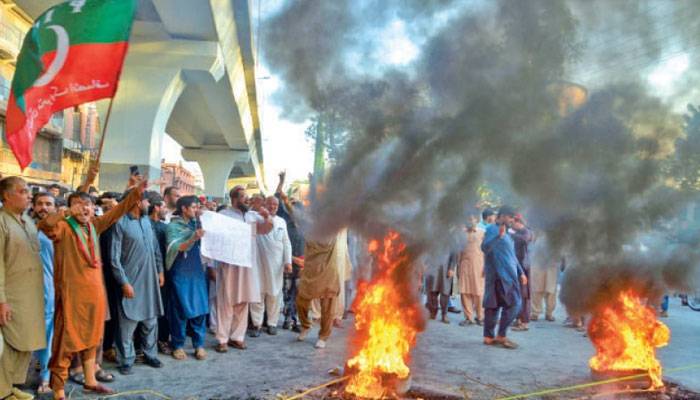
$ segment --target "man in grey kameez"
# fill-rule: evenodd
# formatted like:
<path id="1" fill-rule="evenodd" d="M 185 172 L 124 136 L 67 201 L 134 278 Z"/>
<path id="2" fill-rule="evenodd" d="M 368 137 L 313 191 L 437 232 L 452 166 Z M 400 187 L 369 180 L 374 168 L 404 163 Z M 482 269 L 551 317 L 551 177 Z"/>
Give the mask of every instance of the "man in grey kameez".
<path id="1" fill-rule="evenodd" d="M 448 300 L 452 290 L 452 278 L 456 269 L 457 259 L 455 254 L 445 252 L 429 256 L 424 259 L 426 265 L 425 274 L 425 289 L 428 300 L 428 307 L 431 319 L 435 319 L 438 311 L 438 304 L 441 311 L 442 318 L 442 322 L 449 323 L 449 319 L 447 318 Z"/>
<path id="2" fill-rule="evenodd" d="M 162 257 L 147 214 L 148 200 L 143 199 L 140 204 L 119 220 L 114 229 L 112 243 L 112 273 L 122 289 L 122 298 L 118 305 L 119 328 L 116 338 L 119 370 L 122 374 L 129 375 L 135 360 L 133 336 L 137 327 L 143 348 L 146 364 L 157 369 L 163 365 L 157 358 L 157 318 L 163 314 L 163 307 L 159 288 L 164 282 Z"/>

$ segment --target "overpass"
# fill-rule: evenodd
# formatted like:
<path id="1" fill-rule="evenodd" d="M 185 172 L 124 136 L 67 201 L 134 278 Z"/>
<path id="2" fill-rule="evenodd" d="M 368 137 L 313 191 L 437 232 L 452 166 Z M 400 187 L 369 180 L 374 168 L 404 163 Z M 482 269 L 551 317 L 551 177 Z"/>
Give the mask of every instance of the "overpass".
<path id="1" fill-rule="evenodd" d="M 203 173 L 207 195 L 220 197 L 224 196 L 227 180 L 232 169 L 255 177 L 264 185 L 262 145 L 256 93 L 255 62 L 248 0 L 138 0 L 139 5 L 122 74 L 107 129 L 100 176 L 100 189 L 122 191 L 129 165 L 138 165 L 143 174 L 153 179 L 160 176 L 163 138 L 166 132 L 183 147 L 182 155 L 186 160 L 198 162 Z M 62 2 L 58 0 L 15 0 L 16 5 L 35 20 L 46 8 Z M 108 105 L 107 100 L 98 102 L 98 109 L 103 122 Z"/>

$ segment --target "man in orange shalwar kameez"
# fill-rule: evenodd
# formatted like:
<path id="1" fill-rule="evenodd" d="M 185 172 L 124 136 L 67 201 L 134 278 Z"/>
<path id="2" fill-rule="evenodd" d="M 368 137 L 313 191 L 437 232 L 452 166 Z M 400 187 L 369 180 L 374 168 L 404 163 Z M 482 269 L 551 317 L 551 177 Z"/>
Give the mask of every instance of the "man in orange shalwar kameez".
<path id="1" fill-rule="evenodd" d="M 38 227 L 54 241 L 55 252 L 54 275 L 56 297 L 55 330 L 52 348 L 52 357 L 49 364 L 51 375 L 50 384 L 56 400 L 65 398 L 64 388 L 71 360 L 78 353 L 82 361 L 85 377 L 84 392 L 107 394 L 114 393 L 111 389 L 97 383 L 95 376 L 95 356 L 103 335 L 104 321 L 107 314 L 107 303 L 103 280 L 102 263 L 99 251 L 98 235 L 115 223 L 140 201 L 146 182 L 134 177 L 135 189 L 121 203 L 101 217 L 93 217 L 92 204 L 88 195 L 83 192 L 77 192 L 71 195 L 68 200 L 70 216 L 59 214 L 43 219 Z"/>

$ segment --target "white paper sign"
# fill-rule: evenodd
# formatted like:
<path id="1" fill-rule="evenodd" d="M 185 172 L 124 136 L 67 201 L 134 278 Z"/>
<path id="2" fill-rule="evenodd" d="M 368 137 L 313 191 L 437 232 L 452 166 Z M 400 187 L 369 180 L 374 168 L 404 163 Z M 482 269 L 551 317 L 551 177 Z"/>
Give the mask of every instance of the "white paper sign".
<path id="1" fill-rule="evenodd" d="M 203 256 L 217 261 L 248 268 L 252 268 L 253 246 L 253 230 L 251 224 L 237 220 L 221 214 L 209 211 L 205 211 L 201 217 L 202 227 L 205 233 L 202 239 L 202 244 L 201 248 Z"/>

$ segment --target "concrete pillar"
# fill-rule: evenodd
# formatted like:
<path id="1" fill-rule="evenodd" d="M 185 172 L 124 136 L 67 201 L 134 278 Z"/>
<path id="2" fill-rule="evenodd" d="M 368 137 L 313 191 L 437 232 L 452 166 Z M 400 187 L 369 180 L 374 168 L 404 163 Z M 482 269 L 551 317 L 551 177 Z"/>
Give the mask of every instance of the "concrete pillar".
<path id="1" fill-rule="evenodd" d="M 176 103 L 186 86 L 183 75 L 186 70 L 203 70 L 219 76 L 223 74 L 221 64 L 221 54 L 217 43 L 200 41 L 169 41 L 161 42 L 136 43 L 131 46 L 127 56 L 107 128 L 100 172 L 100 190 L 122 191 L 128 178 L 129 166 L 138 165 L 142 175 L 154 180 L 160 178 L 160 167 L 162 156 L 162 144 L 167 122 Z M 104 122 L 108 102 L 101 102 L 97 107 Z"/>
<path id="2" fill-rule="evenodd" d="M 206 195 L 216 198 L 227 198 L 226 184 L 231 171 L 236 162 L 248 160 L 250 156 L 247 150 L 243 151 L 238 151 L 227 149 L 182 149 L 182 156 L 188 161 L 196 161 L 199 165 L 202 171 L 204 177 L 205 191 Z"/>
<path id="3" fill-rule="evenodd" d="M 128 175 L 130 165 L 137 165 L 142 175 L 154 180 L 160 177 L 161 150 L 166 123 L 174 105 L 185 86 L 178 69 L 157 69 L 145 67 L 132 67 L 129 74 L 137 74 L 141 79 L 122 79 L 118 95 L 115 99 L 109 123 L 101 162 L 100 177 L 100 189 L 122 191 Z"/>

